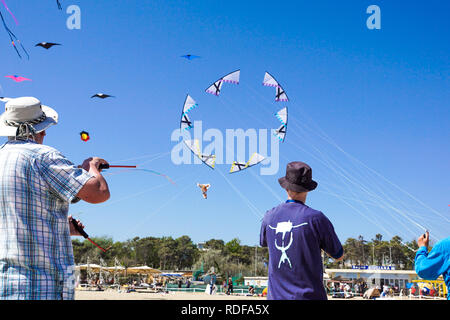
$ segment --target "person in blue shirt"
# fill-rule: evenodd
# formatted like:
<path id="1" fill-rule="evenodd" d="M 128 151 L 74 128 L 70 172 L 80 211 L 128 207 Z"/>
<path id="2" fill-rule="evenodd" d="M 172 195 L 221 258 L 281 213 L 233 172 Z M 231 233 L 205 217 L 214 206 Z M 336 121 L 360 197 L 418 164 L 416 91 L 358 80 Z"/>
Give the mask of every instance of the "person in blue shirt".
<path id="1" fill-rule="evenodd" d="M 323 267 L 321 254 L 322 250 L 335 259 L 340 260 L 343 256 L 343 248 L 329 219 L 321 212 L 313 209 L 305 204 L 307 193 L 317 188 L 317 183 L 312 178 L 312 170 L 308 165 L 302 162 L 292 162 L 287 165 L 286 176 L 279 179 L 280 186 L 287 191 L 288 200 L 267 212 L 262 221 L 260 236 L 260 245 L 269 248 L 269 259 L 268 300 L 326 300 L 327 296 L 323 283 Z"/>
<path id="2" fill-rule="evenodd" d="M 429 238 L 429 233 L 427 232 L 418 238 L 418 244 L 419 248 L 416 253 L 415 262 L 415 270 L 419 277 L 426 280 L 436 280 L 441 274 L 443 277 L 448 290 L 447 299 L 450 300 L 450 237 L 441 240 L 435 244 L 430 252 L 428 252 Z"/>

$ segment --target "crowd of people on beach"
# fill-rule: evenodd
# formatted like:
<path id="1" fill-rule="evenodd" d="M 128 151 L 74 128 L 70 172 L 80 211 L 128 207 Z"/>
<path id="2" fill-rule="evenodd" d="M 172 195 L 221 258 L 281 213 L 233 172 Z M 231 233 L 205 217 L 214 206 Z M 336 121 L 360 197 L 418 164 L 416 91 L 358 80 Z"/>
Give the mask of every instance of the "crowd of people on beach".
<path id="1" fill-rule="evenodd" d="M 438 297 L 439 291 L 432 285 L 422 285 L 421 287 L 416 283 L 408 283 L 407 288 L 400 288 L 399 286 L 383 285 L 368 286 L 365 281 L 356 282 L 344 281 L 346 282 L 331 281 L 326 285 L 327 294 L 333 298 L 342 298 L 347 299 L 357 297 L 361 297 L 369 299 L 377 298 L 384 299 L 382 298 L 407 297 Z"/>

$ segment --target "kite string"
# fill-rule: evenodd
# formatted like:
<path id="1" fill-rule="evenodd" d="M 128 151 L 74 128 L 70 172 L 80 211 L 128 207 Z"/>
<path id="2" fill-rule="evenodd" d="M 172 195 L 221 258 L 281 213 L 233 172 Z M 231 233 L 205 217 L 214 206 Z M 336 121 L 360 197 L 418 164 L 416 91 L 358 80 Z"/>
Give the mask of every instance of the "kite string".
<path id="1" fill-rule="evenodd" d="M 156 209 L 151 212 L 150 214 L 146 215 L 146 217 L 133 227 L 132 231 L 136 231 L 143 223 L 143 222 L 148 220 L 149 218 L 154 216 L 157 213 L 163 208 L 169 204 L 169 203 L 173 203 L 175 199 L 177 199 L 184 191 L 188 189 L 191 185 L 189 183 L 178 193 L 177 193 L 167 201 L 160 206 Z M 196 175 L 197 179 L 199 178 L 199 174 L 192 174 L 192 171 L 191 174 L 188 175 L 189 177 L 194 175 L 195 177 Z"/>
<path id="2" fill-rule="evenodd" d="M 315 158 L 327 167 L 332 170 L 335 174 L 339 175 L 346 180 L 354 185 L 359 188 L 366 193 L 371 195 L 377 198 L 381 201 L 385 200 L 372 192 L 359 183 L 355 181 L 346 175 L 346 171 L 335 163 L 335 166 L 325 159 L 328 158 L 319 150 L 313 146 L 313 147 L 323 158 L 315 157 Z M 387 204 L 385 205 L 401 214 L 411 222 L 420 228 L 426 231 L 426 228 L 421 225 L 410 218 L 406 215 L 399 211 L 395 208 Z M 293 143 L 289 142 L 290 144 L 304 152 L 308 152 L 306 150 Z M 335 167 L 342 170 L 338 171 Z"/>
<path id="3" fill-rule="evenodd" d="M 276 198 L 280 201 L 282 201 L 270 187 L 268 189 L 270 190 L 273 195 L 275 195 Z M 259 176 L 258 178 L 260 179 L 257 179 L 261 182 L 263 182 L 261 178 Z M 268 187 L 267 184 L 263 183 L 263 184 L 266 188 Z M 331 165 L 327 166 L 331 168 Z M 252 173 L 254 176 L 256 175 L 252 172 Z M 366 211 L 368 209 L 367 207 Z"/>
<path id="4" fill-rule="evenodd" d="M 420 228 L 425 229 L 422 225 L 415 221 L 409 216 L 405 213 L 401 212 L 398 208 L 394 208 L 393 206 L 386 206 L 385 208 L 387 211 L 386 207 L 389 207 L 396 212 L 401 215 L 408 219 L 412 223 Z M 331 139 L 324 132 L 323 134 L 323 130 L 319 130 L 322 132 L 322 135 L 318 134 L 318 136 L 335 147 L 342 152 L 343 152 L 349 157 L 351 156 L 347 154 L 347 153 L 334 143 L 334 141 L 330 141 Z M 413 197 L 413 196 L 409 194 L 396 185 L 395 185 L 399 190 L 407 194 L 411 197 Z M 369 195 L 370 194 L 368 190 L 364 190 L 364 189 L 363 185 L 358 186 Z M 382 191 L 382 189 L 381 188 L 378 189 L 384 194 L 385 198 L 391 199 Z M 245 86 L 249 89 L 255 93 L 254 89 L 248 86 Z M 332 168 L 332 167 L 328 161 L 328 168 Z M 349 174 L 350 173 L 346 172 L 348 174 L 344 175 L 347 179 Z M 423 204 L 420 200 L 416 199 L 415 200 Z M 366 207 L 365 207 L 367 211 L 371 211 Z M 397 220 L 398 220 L 396 216 L 392 216 Z M 355 158 L 357 161 L 361 163 L 362 162 Z M 322 155 L 323 157 L 323 153 L 322 153 L 316 148 Z M 305 125 L 304 121 L 301 125 Z M 260 97 L 263 96 L 258 93 Z M 443 218 L 448 221 L 447 218 Z M 366 168 L 367 166 L 363 164 Z M 317 131 L 314 132 L 317 134 Z M 379 174 L 375 172 L 375 173 L 379 175 Z M 383 177 L 385 180 L 387 179 Z M 337 173 L 336 170 L 335 173 Z M 351 179 L 350 182 L 352 182 Z M 409 227 L 408 230 L 410 230 Z"/>
<path id="5" fill-rule="evenodd" d="M 264 186 L 270 190 L 273 195 L 275 195 L 276 198 L 280 201 L 282 201 L 281 198 L 280 199 L 273 190 L 268 186 L 266 185 L 268 184 L 263 183 Z M 262 179 L 259 176 L 258 178 L 260 179 L 257 179 L 261 182 Z M 254 118 L 255 117 L 247 112 L 247 114 L 248 114 Z M 230 99 L 226 99 L 230 102 L 232 100 Z M 252 173 L 254 176 L 256 175 L 252 172 Z M 259 119 L 256 120 L 260 121 Z M 234 105 L 233 103 L 232 105 Z M 245 110 L 244 108 L 243 110 Z M 331 167 L 330 165 L 329 167 Z"/>
<path id="6" fill-rule="evenodd" d="M 10 40 L 16 52 L 20 58 L 22 58 L 15 44 L 14 40 L 17 40 L 23 50 L 26 54 L 29 60 L 29 56 L 28 53 L 20 41 L 11 30 L 10 30 L 5 21 L 3 15 L 0 10 L 0 17 L 4 26 L 5 30 L 6 30 L 10 38 Z"/>
<path id="7" fill-rule="evenodd" d="M 219 173 L 232 188 L 241 198 L 255 215 L 259 218 L 263 218 L 263 214 L 261 214 L 257 207 L 246 197 L 245 196 L 239 189 L 235 187 L 231 181 L 223 174 L 221 170 L 217 169 L 217 170 Z"/>
<path id="8" fill-rule="evenodd" d="M 396 208 L 393 208 L 391 205 L 391 208 L 400 214 L 404 216 L 414 224 L 425 230 L 427 229 L 423 227 L 423 226 L 412 220 L 411 218 L 404 214 Z M 261 97 L 263 96 L 261 95 L 254 90 L 254 89 L 249 86 L 246 85 L 246 87 L 254 93 L 258 94 L 260 98 Z M 322 156 L 323 158 L 324 156 L 324 154 L 319 150 L 313 146 Z M 332 169 L 333 169 L 332 165 L 327 166 Z M 343 170 L 344 172 L 346 171 L 342 168 L 339 169 Z M 335 147 L 339 147 L 338 146 L 334 144 Z M 328 141 L 326 140 L 326 141 L 330 143 L 330 141 Z M 325 138 L 321 138 L 325 140 Z M 265 97 L 264 100 L 266 100 Z M 304 123 L 301 124 L 304 125 Z M 347 172 L 346 172 L 347 174 L 349 173 Z M 340 147 L 339 149 L 341 149 Z M 343 151 L 342 149 L 341 151 Z M 361 186 L 360 188 L 362 188 Z M 386 194 L 385 196 L 387 196 Z"/>
<path id="9" fill-rule="evenodd" d="M 390 199 L 391 202 L 394 202 L 394 200 L 389 198 L 389 196 L 383 191 L 387 188 L 385 186 L 381 187 L 376 183 L 380 180 L 374 177 L 370 185 L 377 187 L 378 191 L 383 194 L 385 199 Z M 395 203 L 399 203 L 406 211 L 410 211 L 414 212 L 415 211 L 411 210 L 411 206 L 406 205 L 404 202 L 397 198 L 396 200 L 395 198 Z M 355 162 L 362 164 L 366 169 L 371 169 L 362 163 L 362 162 L 355 158 L 353 160 L 351 155 L 346 155 L 355 165 Z M 366 178 L 369 178 L 369 175 L 371 173 L 366 170 L 361 170 Z M 302 126 L 298 125 L 294 123 L 298 128 L 302 129 L 303 127 L 308 128 L 308 126 L 303 123 Z M 406 194 L 410 197 L 412 196 L 408 194 L 407 193 L 407 192 L 403 190 L 399 190 L 403 193 Z M 424 207 L 423 203 L 420 203 L 420 200 L 416 201 L 423 207 Z M 316 130 L 310 129 L 311 131 L 316 132 L 318 131 Z M 332 145 L 336 148 L 338 148 L 338 146 Z M 444 219 L 448 221 L 449 220 L 444 217 Z M 327 142 L 331 144 L 329 141 L 325 140 Z M 372 171 L 374 174 L 376 174 L 376 172 Z M 294 122 L 296 121 L 294 118 Z M 342 152 L 346 152 L 344 151 L 342 150 Z M 420 218 L 424 219 L 423 217 Z M 324 139 L 323 136 L 322 139 Z"/>
<path id="10" fill-rule="evenodd" d="M 389 196 L 380 189 L 380 192 L 383 196 L 383 198 L 375 194 L 362 184 L 354 181 L 356 180 L 354 178 L 352 182 L 351 175 L 342 168 L 341 169 L 340 175 L 347 180 L 358 187 L 363 191 L 364 191 L 369 195 L 371 195 L 377 199 L 380 203 L 385 203 L 387 208 L 389 208 L 394 211 L 403 216 L 411 222 L 420 228 L 426 231 L 426 228 L 421 225 L 416 221 L 409 216 L 406 212 L 403 212 L 397 208 L 392 204 L 389 203 Z M 333 170 L 338 174 L 334 167 L 340 167 L 336 163 L 332 164 L 329 163 L 328 167 Z M 327 157 L 319 150 L 313 146 L 317 151 L 318 153 L 322 155 L 322 158 L 326 159 Z M 351 188 L 350 191 L 354 191 Z M 298 146 L 295 147 L 299 148 Z"/>
<path id="11" fill-rule="evenodd" d="M 152 158 L 147 161 L 152 161 L 160 158 L 171 153 L 171 151 L 167 152 L 162 153 L 162 152 L 154 154 L 150 154 L 136 157 L 123 159 L 119 160 L 109 161 L 112 162 L 117 162 L 115 163 L 137 160 L 145 158 Z M 148 162 L 143 162 L 146 163 Z"/>
<path id="12" fill-rule="evenodd" d="M 377 205 L 381 208 L 385 209 L 390 215 L 392 213 L 386 209 L 390 207 L 389 206 L 383 206 L 382 203 L 385 203 L 390 201 L 390 206 L 392 209 L 394 206 L 394 202 L 401 204 L 403 203 L 398 199 L 395 201 L 389 197 L 389 195 L 384 192 L 382 187 L 378 187 L 377 183 L 373 181 L 369 182 L 369 184 L 373 187 L 377 187 L 379 192 L 383 197 L 381 201 L 378 197 L 378 199 L 374 200 L 375 201 L 380 205 Z M 407 214 L 406 212 L 404 213 L 400 212 L 398 208 L 394 208 L 394 211 L 398 212 L 402 215 Z M 362 183 L 359 183 L 359 187 L 363 190 L 364 183 L 360 182 Z M 354 188 L 349 188 L 349 191 L 352 192 Z M 393 216 L 397 221 L 397 218 L 394 214 Z M 347 176 L 351 176 L 347 171 Z M 410 216 L 415 216 L 411 214 L 410 212 Z M 352 180 L 355 180 L 354 176 Z M 366 191 L 367 195 L 369 195 L 368 191 L 367 193 Z M 411 210 L 405 210 L 408 211 L 413 211 Z M 367 211 L 371 211 L 369 210 L 367 209 Z M 368 189 L 367 187 L 364 188 Z"/>
<path id="13" fill-rule="evenodd" d="M 418 225 L 423 228 L 423 227 L 418 224 L 410 218 L 409 217 L 405 217 L 415 224 Z M 332 169 L 333 169 L 332 165 L 328 163 L 329 164 L 328 167 Z M 323 153 L 318 150 L 317 148 L 315 149 L 319 151 L 319 153 L 321 153 L 322 154 L 322 158 L 324 156 Z M 364 208 L 368 211 L 371 211 L 366 207 Z M 403 213 L 397 210 L 398 213 L 402 214 Z"/>
<path id="14" fill-rule="evenodd" d="M 397 217 L 394 215 L 392 215 L 388 208 L 407 218 L 408 220 L 421 229 L 425 229 L 410 217 L 392 205 L 388 204 L 386 204 L 384 208 L 390 215 L 407 229 L 412 233 L 415 234 L 415 233 L 411 231 L 408 227 L 406 227 L 401 220 L 399 221 Z M 381 204 L 386 202 L 386 199 L 384 199 L 372 193 L 361 185 L 359 185 L 355 182 L 351 180 L 348 181 L 352 183 L 353 184 L 357 184 L 356 186 L 358 187 L 367 194 L 375 197 L 378 198 L 378 202 Z M 332 170 L 334 170 L 334 166 L 330 165 L 327 165 L 327 163 L 323 163 Z M 345 174 L 341 173 L 340 173 L 343 178 L 349 179 Z M 353 193 L 353 188 L 349 188 L 349 192 Z M 298 146 L 295 146 L 300 149 L 302 149 Z M 307 151 L 303 149 L 304 152 L 308 152 Z M 368 209 L 366 206 L 366 210 L 369 211 Z M 322 162 L 321 159 L 317 159 Z"/>
<path id="15" fill-rule="evenodd" d="M 257 174 L 252 171 L 254 170 L 250 170 L 250 172 L 265 188 L 270 191 L 275 198 L 280 202 L 282 202 L 284 201 L 273 189 Z"/>
<path id="16" fill-rule="evenodd" d="M 430 210 L 437 215 L 449 222 L 450 220 L 446 217 L 436 210 L 430 207 L 423 202 L 419 199 L 415 197 L 411 194 L 376 171 L 365 164 L 363 162 L 347 152 L 342 148 L 319 127 L 311 118 L 307 116 L 305 112 L 302 112 L 303 116 L 309 120 L 318 130 L 313 131 L 321 138 L 327 142 L 350 159 L 355 162 L 356 162 L 391 185 L 424 207 Z M 296 105 L 301 112 L 302 108 Z M 304 123 L 301 124 L 304 125 Z"/>
<path id="17" fill-rule="evenodd" d="M 343 170 L 343 174 L 341 171 L 340 173 L 335 170 L 335 173 L 342 178 L 344 178 L 349 182 L 353 184 L 357 184 L 357 187 L 372 197 L 379 198 L 377 199 L 382 200 L 391 199 L 382 191 L 382 187 L 378 189 L 384 194 L 385 198 L 383 199 L 366 188 L 362 183 L 356 183 L 354 178 L 350 173 L 346 171 L 342 168 L 339 168 Z M 421 225 L 415 221 L 409 216 L 408 216 L 406 212 L 404 213 L 397 208 L 391 205 L 387 205 L 383 207 L 391 214 L 387 209 L 390 208 L 394 211 L 403 216 L 413 224 L 417 226 L 421 229 L 426 229 Z M 339 149 L 342 149 L 334 143 L 329 141 L 331 139 L 327 135 L 323 133 L 323 129 L 318 132 L 316 130 L 315 133 L 322 139 Z M 330 160 L 325 162 L 321 162 L 326 165 L 329 169 L 333 169 Z M 398 220 L 397 216 L 393 215 L 394 220 Z M 365 205 L 366 211 L 371 211 Z M 240 111 L 245 110 L 246 113 L 249 114 L 245 109 L 240 109 Z M 316 149 L 324 157 L 323 153 Z M 404 192 L 400 187 L 396 186 L 398 188 Z M 352 191 L 353 189 L 351 188 L 348 190 Z M 255 118 L 251 113 L 252 118 Z M 254 91 L 251 87 L 250 90 Z M 363 172 L 367 175 L 366 171 Z M 409 193 L 408 196 L 412 197 Z M 407 229 L 412 232 L 408 227 Z M 303 122 L 302 125 L 306 125 Z M 399 221 L 402 225 L 402 221 Z M 379 206 L 383 208 L 380 204 Z M 341 150 L 339 151 L 346 152 Z M 446 221 L 447 219 L 444 217 Z M 260 121 L 259 119 L 256 120 Z M 420 202 L 420 200 L 417 201 Z M 392 201 L 394 200 L 389 200 Z"/>
<path id="18" fill-rule="evenodd" d="M 180 196 L 185 190 L 190 187 L 190 184 L 186 184 L 186 185 L 181 191 L 177 193 L 167 201 L 165 202 L 160 206 L 149 214 L 147 214 L 145 218 L 141 220 L 140 221 L 140 222 L 132 227 L 131 231 L 129 230 L 127 231 L 127 235 L 128 233 L 136 231 L 139 227 L 143 225 L 143 223 L 160 211 L 163 208 L 169 204 L 174 202 L 174 200 Z"/>
<path id="19" fill-rule="evenodd" d="M 343 200 L 343 198 L 339 198 L 339 200 L 340 200 L 349 206 L 356 211 L 361 215 L 365 217 L 370 221 L 372 221 L 369 217 L 369 215 L 370 211 L 368 207 L 363 203 L 363 205 L 366 211 L 366 215 L 364 214 L 359 210 L 355 207 L 351 205 L 346 201 Z M 351 188 L 350 191 L 356 198 L 356 196 L 352 190 Z M 380 223 L 375 222 L 376 225 L 380 226 Z M 383 229 L 387 231 L 386 228 L 382 227 Z M 324 187 L 328 190 L 329 190 L 326 186 Z M 376 219 L 376 216 L 372 218 L 375 219 Z"/>

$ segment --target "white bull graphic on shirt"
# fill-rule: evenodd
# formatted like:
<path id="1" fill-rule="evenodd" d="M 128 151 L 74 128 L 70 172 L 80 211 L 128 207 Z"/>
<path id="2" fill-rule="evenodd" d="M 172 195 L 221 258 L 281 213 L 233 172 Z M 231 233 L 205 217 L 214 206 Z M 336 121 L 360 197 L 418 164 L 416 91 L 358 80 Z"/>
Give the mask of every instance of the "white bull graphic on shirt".
<path id="1" fill-rule="evenodd" d="M 289 264 L 290 268 L 292 268 L 292 265 L 288 256 L 287 255 L 286 251 L 289 249 L 292 244 L 293 240 L 293 234 L 292 230 L 301 226 L 307 225 L 309 223 L 302 223 L 298 225 L 293 226 L 292 222 L 290 220 L 283 222 L 278 222 L 276 227 L 273 227 L 269 225 L 269 228 L 275 230 L 276 234 L 281 233 L 282 233 L 282 242 L 281 246 L 277 246 L 277 241 L 275 238 L 275 245 L 276 249 L 281 251 L 282 252 L 278 266 L 280 269 L 282 262 L 283 264 L 286 260 Z M 290 240 L 288 245 L 284 247 L 284 240 L 286 233 L 290 233 Z"/>

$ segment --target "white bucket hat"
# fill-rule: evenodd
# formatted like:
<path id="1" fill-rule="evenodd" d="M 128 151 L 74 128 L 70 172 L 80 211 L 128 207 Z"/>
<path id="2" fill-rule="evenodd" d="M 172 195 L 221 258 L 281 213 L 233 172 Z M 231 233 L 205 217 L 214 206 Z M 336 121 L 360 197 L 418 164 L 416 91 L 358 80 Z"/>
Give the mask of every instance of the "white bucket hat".
<path id="1" fill-rule="evenodd" d="M 1 97 L 0 101 L 6 102 L 5 107 L 5 112 L 0 117 L 0 136 L 14 136 L 19 137 L 21 136 L 26 138 L 30 135 L 46 130 L 51 125 L 57 124 L 58 120 L 58 115 L 56 111 L 49 107 L 41 104 L 39 100 L 33 97 L 7 98 Z"/>

